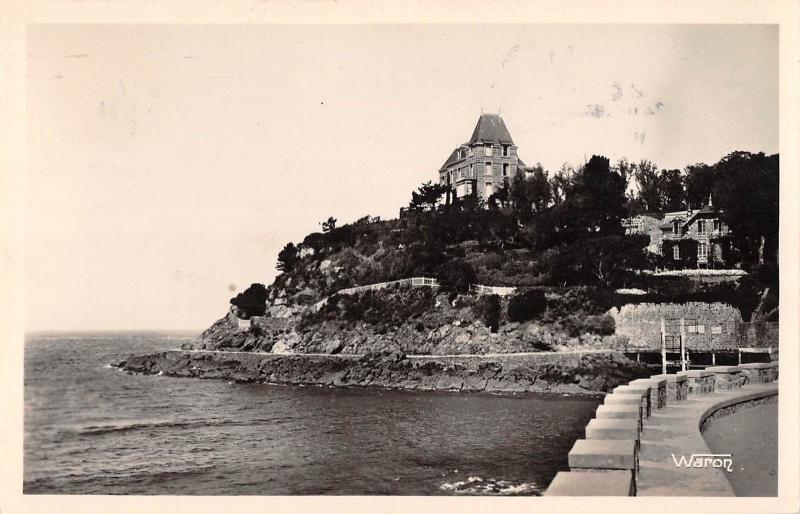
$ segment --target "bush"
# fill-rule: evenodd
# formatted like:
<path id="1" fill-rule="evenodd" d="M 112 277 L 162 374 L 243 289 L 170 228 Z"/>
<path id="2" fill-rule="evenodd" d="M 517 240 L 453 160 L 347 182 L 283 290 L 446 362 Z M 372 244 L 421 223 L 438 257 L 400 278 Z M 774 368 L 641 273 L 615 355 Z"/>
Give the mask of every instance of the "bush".
<path id="1" fill-rule="evenodd" d="M 573 315 L 578 315 L 601 314 L 608 309 L 602 303 L 602 295 L 596 288 L 582 287 L 572 287 L 574 288 L 562 289 L 557 294 L 550 296 L 547 300 L 547 306 L 546 321 L 557 321 Z"/>
<path id="2" fill-rule="evenodd" d="M 444 291 L 453 292 L 468 292 L 470 284 L 475 283 L 477 276 L 474 268 L 468 263 L 462 259 L 456 259 L 451 262 L 447 263 L 439 268 L 436 274 L 436 277 Z"/>
<path id="3" fill-rule="evenodd" d="M 476 307 L 478 313 L 485 325 L 494 333 L 498 331 L 500 323 L 501 308 L 499 295 L 487 295 L 480 298 Z"/>
<path id="4" fill-rule="evenodd" d="M 543 291 L 539 290 L 530 290 L 512 297 L 508 306 L 508 314 L 510 322 L 522 322 L 537 318 L 545 311 L 547 304 Z"/>
<path id="5" fill-rule="evenodd" d="M 589 332 L 601 335 L 613 335 L 615 332 L 615 322 L 614 318 L 607 314 L 587 316 L 585 323 L 586 331 Z"/>
<path id="6" fill-rule="evenodd" d="M 244 291 L 235 297 L 230 299 L 230 303 L 243 311 L 246 320 L 253 316 L 263 316 L 266 312 L 267 291 L 265 285 L 258 283 L 254 283 Z"/>
<path id="7" fill-rule="evenodd" d="M 602 315 L 573 315 L 567 316 L 560 321 L 560 325 L 565 332 L 572 337 L 578 337 L 583 334 L 590 333 L 601 335 L 612 335 L 615 331 L 615 321 L 611 316 L 604 314 Z"/>

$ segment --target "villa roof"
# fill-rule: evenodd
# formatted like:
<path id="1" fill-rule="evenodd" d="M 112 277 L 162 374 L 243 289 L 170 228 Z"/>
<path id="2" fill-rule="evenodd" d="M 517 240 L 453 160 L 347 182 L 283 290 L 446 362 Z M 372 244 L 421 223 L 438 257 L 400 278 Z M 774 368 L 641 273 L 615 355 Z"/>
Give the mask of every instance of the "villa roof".
<path id="1" fill-rule="evenodd" d="M 481 114 L 468 144 L 480 142 L 489 143 L 514 144 L 509 132 L 503 120 L 499 114 Z"/>
<path id="2" fill-rule="evenodd" d="M 462 147 L 460 146 L 455 148 L 448 158 L 442 166 L 441 168 L 445 168 L 461 159 L 459 156 L 459 152 Z"/>

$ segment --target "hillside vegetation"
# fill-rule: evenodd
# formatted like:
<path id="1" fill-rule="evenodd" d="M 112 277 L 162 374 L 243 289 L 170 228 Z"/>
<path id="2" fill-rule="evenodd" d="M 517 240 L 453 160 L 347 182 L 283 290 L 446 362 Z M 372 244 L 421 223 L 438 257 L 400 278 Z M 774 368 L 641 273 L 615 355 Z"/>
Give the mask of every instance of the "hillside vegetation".
<path id="1" fill-rule="evenodd" d="M 751 272 L 737 281 L 704 284 L 685 277 L 655 277 L 645 272 L 657 268 L 659 258 L 645 252 L 649 236 L 624 236 L 621 219 L 659 200 L 658 182 L 633 196 L 625 195 L 630 180 L 648 176 L 646 163 L 631 165 L 623 161 L 612 167 L 606 158 L 594 156 L 576 172 L 561 171 L 551 177 L 541 169 L 527 177 L 518 175 L 483 206 L 474 196 L 450 201 L 445 186 L 422 184 L 399 219 L 385 221 L 368 216 L 340 227 L 332 217 L 322 224 L 323 231 L 310 234 L 299 243 L 288 243 L 277 257 L 280 274 L 269 287 L 256 284 L 230 301 L 240 318 L 263 317 L 261 324 L 244 333 L 235 331 L 230 320 L 222 319 L 199 339 L 198 348 L 232 347 L 263 350 L 278 349 L 309 353 L 366 353 L 381 351 L 426 354 L 549 351 L 571 346 L 615 348 L 624 346 L 627 341 L 614 335 L 613 319 L 604 314 L 610 307 L 640 301 L 723 301 L 739 308 L 744 319 L 777 316 L 777 226 L 751 220 L 752 213 L 734 205 L 740 201 L 751 201 L 752 174 L 768 182 L 759 190 L 765 195 L 754 201 L 769 211 L 759 216 L 777 220 L 777 183 L 770 189 L 777 172 L 777 157 L 738 152 L 713 165 L 687 168 L 684 197 L 688 202 L 708 192 L 725 211 L 735 236 L 732 247 L 736 265 Z M 354 294 L 337 294 L 341 289 L 417 276 L 437 278 L 440 288 L 402 286 Z M 470 294 L 469 284 L 517 287 L 517 295 L 507 298 Z M 618 295 L 616 288 L 643 289 L 647 295 Z M 664 189 L 674 196 L 675 188 L 667 184 Z"/>

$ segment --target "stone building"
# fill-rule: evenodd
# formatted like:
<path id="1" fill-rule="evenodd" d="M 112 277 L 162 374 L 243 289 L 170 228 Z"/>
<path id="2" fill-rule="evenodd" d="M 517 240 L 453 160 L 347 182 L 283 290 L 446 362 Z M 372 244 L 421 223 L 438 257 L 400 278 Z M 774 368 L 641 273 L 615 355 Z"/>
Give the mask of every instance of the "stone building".
<path id="1" fill-rule="evenodd" d="M 460 198 L 474 193 L 486 203 L 492 194 L 501 189 L 506 180 L 510 182 L 516 173 L 527 171 L 526 166 L 518 156 L 517 148 L 500 114 L 481 114 L 470 139 L 454 149 L 439 171 L 439 183 L 450 186 L 455 198 Z"/>
<path id="2" fill-rule="evenodd" d="M 710 196 L 708 204 L 699 209 L 671 212 L 660 214 L 645 214 L 624 220 L 623 224 L 627 234 L 646 234 L 650 236 L 649 251 L 662 255 L 666 260 L 672 261 L 675 267 L 707 266 L 716 263 L 722 264 L 725 260 L 725 247 L 730 245 L 730 229 L 722 219 L 721 211 L 714 209 Z"/>

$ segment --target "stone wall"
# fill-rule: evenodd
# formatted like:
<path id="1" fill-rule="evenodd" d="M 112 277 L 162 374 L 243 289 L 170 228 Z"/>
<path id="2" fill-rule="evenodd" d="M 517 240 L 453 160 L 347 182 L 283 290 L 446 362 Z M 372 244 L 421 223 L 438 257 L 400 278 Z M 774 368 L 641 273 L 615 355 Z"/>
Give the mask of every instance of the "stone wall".
<path id="1" fill-rule="evenodd" d="M 779 338 L 779 322 L 769 322 L 759 321 L 757 322 L 743 322 L 738 324 L 736 328 L 736 335 L 739 347 L 760 348 L 778 348 Z"/>
<path id="2" fill-rule="evenodd" d="M 684 304 L 670 303 L 655 304 L 651 303 L 633 304 L 626 304 L 619 309 L 613 308 L 607 313 L 615 319 L 617 335 L 626 335 L 630 340 L 630 346 L 644 349 L 661 350 L 661 318 L 676 320 L 684 317 L 687 349 L 697 351 L 738 348 L 741 338 L 739 326 L 742 322 L 740 312 L 730 305 L 721 303 L 689 302 Z M 677 333 L 678 329 L 672 329 L 669 333 Z"/>
<path id="3" fill-rule="evenodd" d="M 643 487 L 645 495 L 662 495 L 671 488 L 685 496 L 706 495 L 721 496 L 720 492 L 733 494 L 728 481 L 721 475 L 702 476 L 700 480 L 686 480 L 686 469 L 660 466 L 667 461 L 668 452 L 678 453 L 693 445 L 692 438 L 700 442 L 703 456 L 710 453 L 700 434 L 707 419 L 728 414 L 744 405 L 777 400 L 777 389 L 764 383 L 773 381 L 774 375 L 766 371 L 777 369 L 777 362 L 766 364 L 718 367 L 634 380 L 629 384 L 616 387 L 611 394 L 607 394 L 585 429 L 586 439 L 577 439 L 568 455 L 569 471 L 558 471 L 543 496 L 637 496 Z M 657 402 L 649 404 L 653 411 L 668 408 L 671 404 L 687 403 L 679 409 L 663 410 L 653 418 L 649 409 L 643 408 L 645 398 L 658 398 Z M 742 391 L 741 373 L 752 370 L 759 379 Z M 691 394 L 709 399 L 695 398 L 694 402 L 688 402 L 685 387 L 686 382 L 695 390 Z M 671 382 L 674 386 L 672 395 L 666 392 Z M 646 466 L 639 467 L 640 458 L 646 462 Z M 696 490 L 691 483 L 702 484 Z"/>

